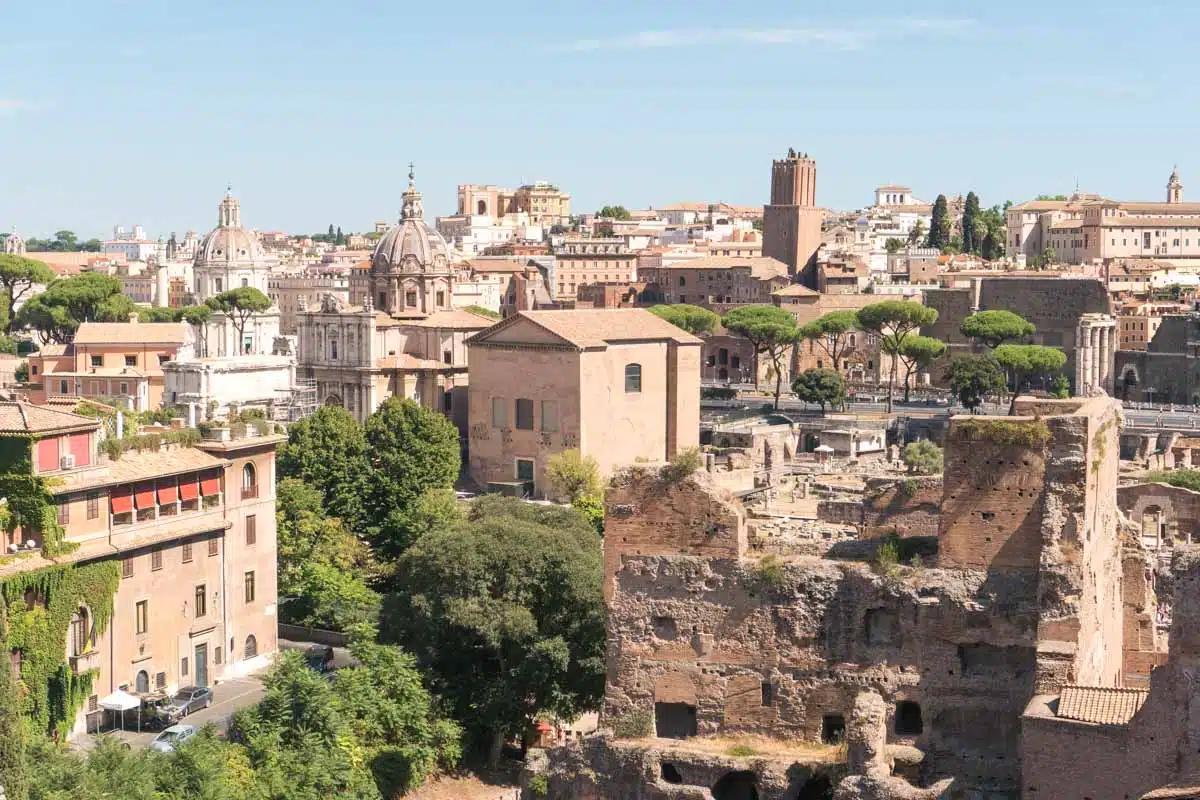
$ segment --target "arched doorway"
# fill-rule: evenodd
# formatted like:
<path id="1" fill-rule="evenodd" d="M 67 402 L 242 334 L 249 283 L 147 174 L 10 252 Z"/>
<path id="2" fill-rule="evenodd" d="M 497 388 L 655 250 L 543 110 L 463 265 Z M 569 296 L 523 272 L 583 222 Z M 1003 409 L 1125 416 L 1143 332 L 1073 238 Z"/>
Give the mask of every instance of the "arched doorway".
<path id="1" fill-rule="evenodd" d="M 148 694 L 150 685 L 148 671 L 142 670 L 137 673 L 135 681 L 135 690 L 137 694 Z"/>
<path id="2" fill-rule="evenodd" d="M 1128 366 L 1122 371 L 1121 386 L 1122 400 L 1128 400 L 1131 392 L 1134 392 L 1139 384 L 1139 381 L 1136 369 L 1132 366 Z"/>
<path id="3" fill-rule="evenodd" d="M 250 659 L 256 657 L 258 653 L 256 637 L 252 634 L 251 634 L 246 637 L 244 648 L 244 659 Z"/>
<path id="4" fill-rule="evenodd" d="M 712 790 L 713 800 L 758 800 L 758 794 L 755 774 L 746 770 L 728 773 L 719 780 Z"/>

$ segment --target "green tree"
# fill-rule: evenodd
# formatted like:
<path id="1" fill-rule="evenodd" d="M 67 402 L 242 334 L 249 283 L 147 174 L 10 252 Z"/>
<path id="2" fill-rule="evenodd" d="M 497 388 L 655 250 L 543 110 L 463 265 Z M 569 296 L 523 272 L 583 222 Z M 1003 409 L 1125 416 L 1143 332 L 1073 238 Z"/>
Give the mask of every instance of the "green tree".
<path id="1" fill-rule="evenodd" d="M 336 236 L 335 232 L 335 228 L 332 222 L 329 226 L 327 234 L 330 239 L 334 238 Z"/>
<path id="2" fill-rule="evenodd" d="M 345 245 L 346 241 L 346 238 L 341 229 L 339 225 L 336 230 L 336 234 L 334 243 L 337 245 Z"/>
<path id="3" fill-rule="evenodd" d="M 1035 331 L 1034 325 L 1015 313 L 1005 310 L 990 310 L 977 312 L 967 317 L 960 327 L 962 334 L 991 349 L 995 349 L 1006 342 L 1020 340 L 1032 335 Z"/>
<path id="4" fill-rule="evenodd" d="M 506 738 L 525 732 L 540 713 L 569 718 L 598 707 L 604 689 L 604 639 L 600 538 L 576 510 L 524 503 L 516 499 L 490 496 L 474 501 L 466 524 L 430 534 L 418 541 L 400 558 L 398 590 L 389 613 L 382 616 L 391 626 L 384 637 L 400 642 L 430 673 L 435 691 L 449 703 L 476 745 L 485 748 L 494 763 Z"/>
<path id="5" fill-rule="evenodd" d="M 830 356 L 832 368 L 840 373 L 844 368 L 845 355 L 850 349 L 850 334 L 860 329 L 857 312 L 849 310 L 841 310 L 827 313 L 799 328 L 799 337 L 817 344 Z"/>
<path id="6" fill-rule="evenodd" d="M 1040 267 L 1049 268 L 1057 261 L 1057 255 L 1055 249 L 1051 247 L 1047 247 L 1042 250 Z"/>
<path id="7" fill-rule="evenodd" d="M 598 217 L 622 221 L 627 221 L 633 219 L 631 214 L 623 205 L 606 205 L 597 212 Z"/>
<path id="8" fill-rule="evenodd" d="M 1032 377 L 1039 376 L 1048 377 L 1061 371 L 1066 362 L 1066 354 L 1057 348 L 1035 345 L 1022 345 L 1006 344 L 995 348 L 994 355 L 997 362 L 1012 374 L 1013 393 L 1009 411 L 1010 415 L 1015 414 L 1016 399 L 1024 386 Z"/>
<path id="9" fill-rule="evenodd" d="M 11 669 L 0 669 L 0 785 L 3 789 L 5 800 L 28 800 L 28 789 L 26 771 L 26 725 L 21 713 L 20 705 Z M 8 640 L 7 609 L 4 602 L 0 597 L 0 652 L 9 652 Z"/>
<path id="10" fill-rule="evenodd" d="M 938 310 L 910 301 L 885 301 L 863 307 L 858 313 L 859 324 L 863 329 L 876 334 L 879 338 L 881 350 L 886 353 L 903 353 L 905 341 L 922 327 L 932 325 L 938 318 Z M 888 413 L 892 411 L 892 400 L 898 368 L 898 358 L 892 358 L 889 373 Z"/>
<path id="11" fill-rule="evenodd" d="M 1066 399 L 1070 397 L 1069 382 L 1065 375 L 1060 374 L 1054 376 L 1051 382 L 1051 387 L 1050 391 L 1051 395 L 1057 399 Z"/>
<path id="12" fill-rule="evenodd" d="M 648 310 L 657 316 L 690 333 L 695 334 L 712 332 L 720 321 L 720 316 L 709 310 L 695 305 L 681 304 L 662 305 L 651 306 Z"/>
<path id="13" fill-rule="evenodd" d="M 1034 199 L 1038 201 L 1066 201 L 1068 197 L 1062 194 L 1038 194 Z"/>
<path id="14" fill-rule="evenodd" d="M 973 191 L 969 191 L 965 199 L 961 223 L 962 235 L 962 248 L 965 253 L 979 254 L 982 248 L 982 239 L 977 228 L 977 222 L 982 222 L 980 215 L 981 211 L 978 197 Z"/>
<path id="15" fill-rule="evenodd" d="M 389 559 L 399 556 L 412 542 L 416 535 L 413 529 L 413 514 L 419 499 L 428 489 L 451 489 L 460 472 L 461 454 L 458 430 L 444 415 L 425 408 L 408 399 L 393 396 L 384 402 L 366 421 L 365 432 L 371 468 L 366 499 L 367 517 L 370 521 L 369 534 L 380 554 Z"/>
<path id="16" fill-rule="evenodd" d="M 16 314 L 15 304 L 32 291 L 35 285 L 47 285 L 53 281 L 55 276 L 52 270 L 43 262 L 11 254 L 0 254 L 0 286 L 5 304 L 3 310 L 3 333 L 10 333 Z"/>
<path id="17" fill-rule="evenodd" d="M 578 449 L 570 449 L 550 456 L 546 463 L 545 474 L 554 495 L 571 503 L 583 497 L 597 497 L 602 495 L 602 482 L 598 462 L 591 456 L 583 456 Z"/>
<path id="18" fill-rule="evenodd" d="M 780 396 L 782 391 L 785 360 L 800 335 L 795 318 L 782 308 L 768 305 L 752 305 L 733 309 L 722 318 L 722 323 L 726 329 L 749 340 L 754 347 L 756 355 L 766 355 L 771 361 L 775 379 L 774 408 L 778 409 Z"/>
<path id="19" fill-rule="evenodd" d="M 280 478 L 298 478 L 321 493 L 323 511 L 329 516 L 341 519 L 355 534 L 364 534 L 367 520 L 364 500 L 369 484 L 370 463 L 366 436 L 363 428 L 346 409 L 339 406 L 321 406 L 310 417 L 288 426 L 288 441 L 279 448 L 277 468 Z"/>
<path id="20" fill-rule="evenodd" d="M 793 380 L 792 390 L 801 401 L 819 404 L 823 415 L 827 404 L 833 408 L 840 408 L 846 401 L 846 388 L 845 381 L 839 373 L 830 369 L 817 368 L 804 371 Z"/>
<path id="21" fill-rule="evenodd" d="M 950 243 L 952 227 L 949 215 L 947 199 L 944 194 L 939 194 L 936 199 L 932 211 L 932 215 L 929 233 L 926 242 L 926 246 L 941 249 L 945 247 Z"/>
<path id="22" fill-rule="evenodd" d="M 941 473 L 944 468 L 944 457 L 942 449 L 924 438 L 907 444 L 902 451 L 902 459 L 910 472 L 921 474 L 934 474 Z"/>
<path id="23" fill-rule="evenodd" d="M 904 240 L 894 237 L 889 237 L 885 242 L 885 249 L 888 254 L 894 254 L 904 249 L 906 244 Z"/>
<path id="24" fill-rule="evenodd" d="M 919 246 L 924 242 L 926 234 L 926 227 L 923 219 L 918 219 L 908 234 L 906 243 L 910 247 L 915 247 Z"/>
<path id="25" fill-rule="evenodd" d="M 27 383 L 29 380 L 29 375 L 30 373 L 28 361 L 22 361 L 16 368 L 14 374 L 14 379 L 19 383 Z"/>
<path id="26" fill-rule="evenodd" d="M 240 349 L 244 340 L 245 326 L 253 315 L 268 310 L 271 306 L 271 301 L 263 292 L 253 287 L 238 287 L 209 298 L 206 303 L 214 312 L 223 314 L 228 318 L 235 328 Z"/>
<path id="27" fill-rule="evenodd" d="M 6 335 L 0 333 L 0 354 L 16 355 L 18 351 L 18 345 L 17 341 Z"/>
<path id="28" fill-rule="evenodd" d="M 93 321 L 108 322 L 125 322 L 136 312 L 136 305 L 123 293 L 120 281 L 102 273 L 82 273 L 78 275 L 52 281 L 42 293 L 31 298 L 23 305 L 14 322 L 17 327 L 27 327 L 36 331 L 44 343 L 68 340 L 83 322 Z"/>
<path id="29" fill-rule="evenodd" d="M 1005 378 L 1003 369 L 991 353 L 980 355 L 966 355 L 954 358 L 951 362 L 946 377 L 950 384 L 951 390 L 960 403 L 972 413 L 980 406 L 988 394 L 1002 392 L 1005 386 Z"/>
<path id="30" fill-rule="evenodd" d="M 896 352 L 890 351 L 894 340 L 885 337 L 880 348 L 887 354 L 899 359 L 905 369 L 904 380 L 904 401 L 909 402 L 911 378 L 916 371 L 929 369 L 936 360 L 944 355 L 947 345 L 940 340 L 928 336 L 913 335 L 904 339 Z"/>
<path id="31" fill-rule="evenodd" d="M 982 257 L 988 260 L 996 260 L 1005 257 L 1007 235 L 1006 224 L 1006 212 L 1011 203 L 1007 203 L 1003 209 L 1000 205 L 993 206 L 982 213 L 982 218 L 987 231 L 982 243 L 981 252 Z"/>

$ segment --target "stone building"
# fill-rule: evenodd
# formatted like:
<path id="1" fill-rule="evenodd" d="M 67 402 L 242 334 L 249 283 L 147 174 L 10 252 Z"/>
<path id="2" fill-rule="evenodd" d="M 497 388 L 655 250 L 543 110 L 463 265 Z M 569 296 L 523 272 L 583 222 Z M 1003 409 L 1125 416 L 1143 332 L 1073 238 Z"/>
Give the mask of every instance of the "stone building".
<path id="1" fill-rule="evenodd" d="M 519 312 L 468 340 L 469 368 L 470 474 L 477 485 L 538 497 L 546 495 L 545 467 L 548 457 L 572 448 L 596 459 L 603 474 L 639 460 L 662 462 L 699 443 L 700 340 L 642 309 Z"/>
<path id="2" fill-rule="evenodd" d="M 164 444 L 161 451 L 126 452 L 113 461 L 100 448 L 101 422 L 49 407 L 0 402 L 0 440 L 27 448 L 31 473 L 49 479 L 64 539 L 76 548 L 51 557 L 39 551 L 46 544 L 40 532 L 20 529 L 5 533 L 7 550 L 21 555 L 0 566 L 0 581 L 37 571 L 50 572 L 107 563 L 120 572 L 108 627 L 98 623 L 104 612 L 81 603 L 63 643 L 63 662 L 78 676 L 92 670 L 91 695 L 75 718 L 75 731 L 96 727 L 99 699 L 119 689 L 141 696 L 189 685 L 205 686 L 265 667 L 277 649 L 277 617 L 274 459 L 276 447 L 285 437 L 267 433 L 183 446 Z M 56 598 L 27 595 L 27 603 L 51 603 Z"/>
<path id="3" fill-rule="evenodd" d="M 644 269 L 639 272 L 641 280 L 645 282 L 644 299 L 651 303 L 685 303 L 702 306 L 721 314 L 738 305 L 757 304 L 770 304 L 774 292 L 787 289 L 791 284 L 786 264 L 774 258 L 727 256 L 706 256 Z"/>
<path id="4" fill-rule="evenodd" d="M 646 467 L 619 473 L 607 495 L 603 588 L 607 608 L 608 670 L 600 736 L 580 746 L 551 751 L 545 769 L 551 798 L 639 796 L 788 799 L 837 798 L 931 797 L 1097 799 L 1141 796 L 1101 788 L 1098 774 L 1087 780 L 1097 793 L 1080 791 L 1053 771 L 1062 759 L 1073 761 L 1073 772 L 1109 772 L 1127 764 L 1114 746 L 1103 761 L 1074 754 L 1061 721 L 1069 709 L 1044 698 L 1068 698 L 1076 686 L 1098 695 L 1125 693 L 1124 675 L 1161 643 L 1133 639 L 1155 604 L 1148 577 L 1125 537 L 1116 503 L 1118 404 L 1106 398 L 1054 402 L 1021 398 L 1015 418 L 955 417 L 947 437 L 936 537 L 914 535 L 935 548 L 935 561 L 889 566 L 873 553 L 881 540 L 831 544 L 824 555 L 764 554 L 739 503 L 700 476 L 676 481 Z M 1023 725 L 1038 706 L 1048 707 L 1057 729 L 1032 748 Z M 725 744 L 744 734 L 758 736 L 747 755 Z M 1168 769 L 1157 783 L 1122 780 L 1120 785 L 1155 787 L 1176 776 Z M 931 530 L 929 502 L 923 500 L 919 526 Z M 873 512 L 872 530 L 888 531 Z M 848 763 L 838 745 L 850 741 Z"/>
<path id="5" fill-rule="evenodd" d="M 1119 350 L 1116 354 L 1114 370 L 1115 383 L 1114 388 L 1115 395 L 1127 400 L 1161 403 L 1191 404 L 1200 403 L 1200 318 L 1195 314 L 1182 314 L 1164 317 L 1145 351 Z"/>
<path id="6" fill-rule="evenodd" d="M 821 242 L 822 210 L 816 205 L 816 162 L 805 154 L 799 155 L 790 148 L 787 157 L 772 162 L 770 201 L 763 209 L 763 256 L 777 259 L 787 265 L 789 274 L 797 276 L 810 288 L 816 288 L 816 280 L 814 259 Z"/>
<path id="7" fill-rule="evenodd" d="M 398 395 L 447 414 L 465 434 L 466 424 L 467 337 L 493 324 L 492 318 L 453 308 L 452 299 L 456 273 L 446 241 L 424 221 L 422 199 L 411 172 L 399 222 L 380 238 L 373 253 L 362 306 L 349 305 L 327 294 L 318 308 L 297 310 L 297 379 L 314 382 L 320 402 L 343 406 L 362 422 L 389 396 Z"/>
<path id="8" fill-rule="evenodd" d="M 620 238 L 608 237 L 607 238 L 573 239 L 566 241 L 555 250 L 554 276 L 550 286 L 557 300 L 573 300 L 577 298 L 578 287 L 590 283 L 603 282 L 630 283 L 638 280 L 637 257 Z"/>

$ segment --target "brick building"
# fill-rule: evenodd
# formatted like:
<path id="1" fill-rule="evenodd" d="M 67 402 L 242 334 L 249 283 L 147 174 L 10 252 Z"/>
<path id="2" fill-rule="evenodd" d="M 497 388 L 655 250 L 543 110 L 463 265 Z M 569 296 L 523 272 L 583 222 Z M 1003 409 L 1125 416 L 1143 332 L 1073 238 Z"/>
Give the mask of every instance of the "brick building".
<path id="1" fill-rule="evenodd" d="M 160 451 L 125 452 L 115 461 L 101 452 L 102 422 L 49 407 L 5 402 L 0 405 L 0 441 L 6 442 L 6 453 L 27 451 L 32 474 L 49 479 L 64 540 L 75 549 L 49 557 L 38 551 L 46 544 L 41 532 L 18 529 L 6 535 L 8 551 L 21 556 L 0 566 L 0 582 L 22 573 L 104 563 L 119 564 L 120 578 L 107 628 L 95 623 L 99 612 L 83 607 L 75 614 L 63 658 L 76 674 L 92 671 L 92 695 L 75 722 L 78 729 L 96 712 L 98 699 L 120 688 L 141 696 L 186 685 L 207 685 L 264 667 L 277 649 L 277 608 L 275 514 L 275 449 L 284 437 L 267 433 L 188 446 L 164 445 Z"/>
<path id="2" fill-rule="evenodd" d="M 757 304 L 769 304 L 773 293 L 791 285 L 786 264 L 774 258 L 730 256 L 707 256 L 645 269 L 640 272 L 640 278 L 646 284 L 645 295 L 647 302 L 666 303 L 686 303 L 709 308 L 720 314 L 738 305 Z"/>
<path id="3" fill-rule="evenodd" d="M 631 283 L 638 280 L 637 255 L 628 248 L 622 238 L 603 238 L 577 239 L 567 240 L 555 250 L 555 285 L 550 288 L 556 299 L 572 301 L 576 298 L 579 286 L 589 283 Z"/>
<path id="4" fill-rule="evenodd" d="M 642 309 L 519 312 L 468 340 L 469 370 L 470 475 L 477 484 L 541 497 L 547 492 L 544 474 L 547 457 L 574 448 L 596 459 L 604 475 L 640 459 L 656 462 L 667 460 L 682 450 L 699 445 L 700 340 Z"/>
<path id="5" fill-rule="evenodd" d="M 787 265 L 789 274 L 798 276 L 808 286 L 816 288 L 815 257 L 821 242 L 822 211 L 816 204 L 816 162 L 805 154 L 799 155 L 790 149 L 787 158 L 773 161 L 771 182 L 770 201 L 763 209 L 763 256 L 775 258 Z"/>

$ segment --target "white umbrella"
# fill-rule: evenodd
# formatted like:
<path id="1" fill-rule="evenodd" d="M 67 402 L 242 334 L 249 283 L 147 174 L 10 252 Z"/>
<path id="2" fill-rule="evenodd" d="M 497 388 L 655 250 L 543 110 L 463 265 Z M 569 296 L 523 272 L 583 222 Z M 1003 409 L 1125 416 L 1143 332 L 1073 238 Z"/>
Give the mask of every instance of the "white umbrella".
<path id="1" fill-rule="evenodd" d="M 138 730 L 140 733 L 140 716 L 141 700 L 140 698 L 121 689 L 119 689 L 99 701 L 100 707 L 106 710 L 121 712 L 123 723 L 123 715 L 125 711 L 134 708 L 138 708 Z"/>
<path id="2" fill-rule="evenodd" d="M 835 449 L 828 445 L 820 445 L 814 449 L 814 452 L 821 453 L 834 453 Z"/>

